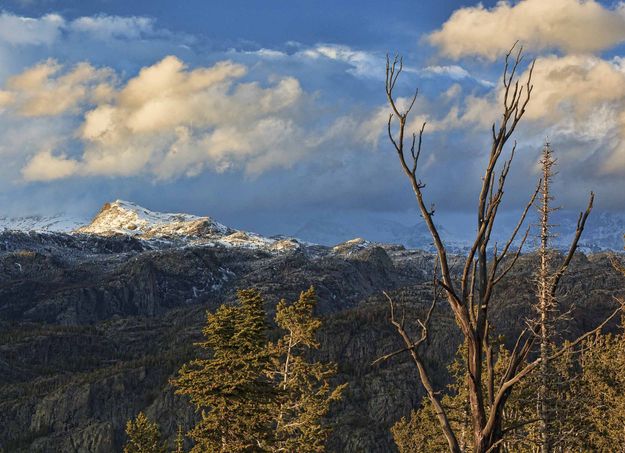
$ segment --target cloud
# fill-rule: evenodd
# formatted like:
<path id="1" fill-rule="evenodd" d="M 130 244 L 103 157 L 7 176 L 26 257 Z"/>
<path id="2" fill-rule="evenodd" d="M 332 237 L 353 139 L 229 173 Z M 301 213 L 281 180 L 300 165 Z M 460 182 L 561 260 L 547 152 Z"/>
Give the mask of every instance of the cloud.
<path id="1" fill-rule="evenodd" d="M 32 18 L 17 16 L 6 12 L 0 13 L 0 41 L 13 45 L 49 45 L 58 40 L 66 24 L 65 19 L 59 15 L 55 14 L 50 14 L 37 18 Z"/>
<path id="2" fill-rule="evenodd" d="M 110 69 L 97 69 L 87 63 L 81 63 L 76 65 L 68 71 L 61 73 L 62 67 L 58 62 L 53 59 L 49 59 L 9 79 L 6 85 L 7 89 L 0 92 L 0 106 L 14 109 L 19 115 L 28 117 L 53 116 L 74 111 L 82 102 L 96 102 L 107 98 L 110 92 L 113 73 Z"/>
<path id="3" fill-rule="evenodd" d="M 85 35 L 101 40 L 116 39 L 138 39 L 145 36 L 166 35 L 172 35 L 165 29 L 156 29 L 154 19 L 140 16 L 113 16 L 101 14 L 100 15 L 79 17 L 69 21 L 57 14 L 49 14 L 36 18 L 19 16 L 5 11 L 0 14 L 0 42 L 21 46 L 27 45 L 34 46 L 45 45 L 49 46 L 60 40 L 65 35 L 73 33 Z"/>
<path id="4" fill-rule="evenodd" d="M 145 17 L 132 16 L 128 17 L 101 15 L 87 17 L 80 17 L 74 20 L 69 24 L 68 28 L 73 31 L 85 33 L 103 40 L 116 38 L 133 39 L 137 39 L 143 36 L 156 34 L 154 19 Z"/>
<path id="5" fill-rule="evenodd" d="M 618 57 L 610 61 L 591 55 L 570 55 L 564 56 L 548 55 L 536 58 L 532 79 L 534 89 L 524 117 L 524 123 L 531 122 L 539 123 L 543 128 L 557 125 L 564 127 L 565 122 L 574 123 L 577 134 L 601 138 L 605 132 L 604 127 L 591 134 L 589 127 L 597 124 L 593 120 L 599 110 L 608 108 L 613 111 L 613 119 L 608 123 L 617 124 L 620 110 L 625 110 L 625 61 Z M 493 87 L 489 92 L 477 95 L 471 92 L 463 93 L 459 86 L 452 86 L 448 92 L 444 93 L 443 97 L 452 102 L 452 106 L 447 112 L 445 120 L 440 121 L 447 128 L 464 128 L 468 127 L 489 128 L 493 121 L 497 120 L 502 110 L 504 91 L 500 81 L 498 85 Z M 519 76 L 520 83 L 525 83 L 529 74 L 529 69 L 525 69 Z M 460 67 L 458 74 L 465 74 Z"/>
<path id="6" fill-rule="evenodd" d="M 238 160 L 247 160 L 246 167 L 251 171 L 263 170 L 259 160 L 268 161 L 268 155 L 277 152 L 281 141 L 292 133 L 292 126 L 285 112 L 300 100 L 302 91 L 298 81 L 291 78 L 282 79 L 266 89 L 254 82 L 234 84 L 246 73 L 246 67 L 227 61 L 218 63 L 211 67 L 188 70 L 179 59 L 170 56 L 151 66 L 145 68 L 117 92 L 113 103 L 100 105 L 86 114 L 81 133 L 87 147 L 83 160 L 84 172 L 109 175 L 133 173 L 142 170 L 148 163 L 157 177 L 165 179 L 183 174 L 194 175 L 206 164 L 218 169 L 224 169 Z"/>
<path id="7" fill-rule="evenodd" d="M 44 150 L 35 155 L 22 170 L 22 175 L 26 181 L 50 181 L 65 178 L 75 173 L 78 168 L 78 163 L 73 160 L 67 158 L 66 154 L 53 155 L 51 150 Z"/>
<path id="8" fill-rule="evenodd" d="M 565 144 L 559 158 L 561 169 L 570 175 L 597 181 L 606 176 L 625 176 L 625 59 L 618 56 L 609 61 L 593 55 L 549 55 L 536 58 L 532 81 L 534 88 L 526 113 L 517 135 L 522 143 L 538 145 L 547 138 L 556 145 Z M 457 131 L 463 134 L 474 132 L 486 134 L 491 124 L 499 119 L 503 102 L 503 88 L 499 85 L 484 95 L 462 94 L 456 89 L 452 96 L 448 98 L 449 108 L 443 116 L 416 115 L 410 126 L 414 129 L 424 120 L 429 121 L 429 131 Z M 519 77 L 523 81 L 527 79 L 528 72 L 527 68 Z"/>
<path id="9" fill-rule="evenodd" d="M 259 57 L 263 59 L 273 60 L 285 58 L 289 56 L 288 54 L 279 50 L 264 48 L 253 51 L 244 51 L 245 54 Z M 237 53 L 237 51 L 232 48 L 231 53 Z"/>
<path id="10" fill-rule="evenodd" d="M 467 56 L 476 55 L 493 60 L 504 54 L 516 40 L 528 48 L 536 51 L 556 49 L 569 53 L 592 53 L 607 49 L 625 41 L 625 7 L 621 2 L 613 9 L 606 8 L 594 0 L 523 0 L 513 4 L 502 0 L 492 8 L 485 8 L 482 4 L 456 10 L 440 29 L 428 35 L 429 42 L 438 47 L 443 55 L 456 59 Z"/>
<path id="11" fill-rule="evenodd" d="M 324 58 L 345 63 L 350 67 L 348 72 L 357 77 L 383 79 L 384 75 L 385 60 L 382 56 L 369 52 L 353 49 L 348 46 L 333 44 L 319 44 L 313 47 L 300 51 L 295 55 L 311 59 L 315 59 Z"/>
<path id="12" fill-rule="evenodd" d="M 625 93 L 625 71 L 619 65 L 620 60 L 608 61 L 592 56 L 569 55 L 564 57 L 550 56 L 537 58 L 533 75 L 533 83 L 535 87 L 532 99 L 527 112 L 527 119 L 542 119 L 547 118 L 551 121 L 559 121 L 569 117 L 581 123 L 586 121 L 597 107 L 604 105 L 612 105 L 616 108 L 620 109 L 624 107 Z"/>
<path id="13" fill-rule="evenodd" d="M 468 79 L 475 80 L 480 84 L 487 87 L 492 87 L 495 85 L 490 81 L 474 77 L 471 73 L 461 66 L 457 65 L 446 65 L 442 66 L 438 65 L 431 65 L 433 66 L 428 66 L 421 71 L 421 74 L 425 76 L 445 76 L 457 81 L 459 80 Z"/>
<path id="14" fill-rule="evenodd" d="M 151 174 L 157 179 L 170 179 L 185 176 L 195 176 L 207 169 L 220 172 L 233 168 L 243 168 L 248 174 L 257 174 L 276 167 L 288 167 L 309 155 L 331 147 L 348 147 L 354 143 L 373 143 L 377 138 L 371 134 L 369 123 L 357 117 L 342 116 L 328 119 L 294 77 L 275 78 L 266 87 L 257 82 L 242 81 L 248 68 L 231 61 L 221 61 L 209 67 L 188 68 L 178 57 L 169 56 L 154 64 L 143 68 L 136 76 L 117 86 L 107 85 L 106 96 L 96 96 L 103 77 L 115 81 L 110 69 L 95 70 L 85 62 L 50 83 L 51 77 L 63 70 L 57 62 L 49 61 L 38 65 L 11 79 L 8 84 L 9 101 L 19 105 L 17 112 L 22 115 L 56 115 L 82 105 L 81 100 L 88 99 L 96 105 L 83 110 L 81 124 L 75 134 L 83 151 L 72 158 L 66 155 L 54 156 L 48 151 L 37 153 L 27 164 L 22 172 L 26 180 L 51 180 L 75 175 L 129 176 L 139 174 Z M 73 86 L 77 94 L 55 105 L 56 111 L 40 100 L 62 96 L 67 86 Z"/>

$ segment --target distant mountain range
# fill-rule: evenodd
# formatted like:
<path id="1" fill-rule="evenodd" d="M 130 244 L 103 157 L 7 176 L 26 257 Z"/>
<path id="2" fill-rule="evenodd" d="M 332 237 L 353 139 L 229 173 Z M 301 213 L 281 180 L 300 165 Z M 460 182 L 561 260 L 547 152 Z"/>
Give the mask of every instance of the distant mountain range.
<path id="1" fill-rule="evenodd" d="M 423 221 L 408 225 L 395 221 L 372 216 L 355 221 L 338 219 L 317 219 L 308 222 L 293 234 L 303 240 L 324 245 L 332 245 L 357 237 L 361 237 L 374 242 L 393 244 L 400 244 L 410 249 L 432 250 L 433 246 L 429 231 Z M 591 213 L 579 246 L 583 252 L 613 251 L 623 251 L 623 236 L 625 232 L 625 215 L 617 213 Z M 554 236 L 551 241 L 553 247 L 562 250 L 568 249 L 576 230 L 578 213 L 567 211 L 556 211 L 552 217 Z M 463 252 L 469 247 L 473 228 L 467 228 L 465 234 L 453 234 L 443 225 L 439 225 L 438 230 L 449 249 L 454 252 Z M 499 218 L 493 234 L 493 241 L 502 242 L 508 240 L 508 235 L 514 228 L 516 219 L 513 215 Z M 530 216 L 526 223 L 532 227 L 525 251 L 536 247 L 536 220 Z M 455 231 L 461 229 L 456 227 Z"/>
<path id="2" fill-rule="evenodd" d="M 307 222 L 294 232 L 291 238 L 283 235 L 267 237 L 254 233 L 233 229 L 218 222 L 209 217 L 178 213 L 166 213 L 154 212 L 128 201 L 117 200 L 105 204 L 92 221 L 79 217 L 60 214 L 49 216 L 34 215 L 21 217 L 0 217 L 0 230 L 51 232 L 61 232 L 77 234 L 91 234 L 101 236 L 124 235 L 152 241 L 168 241 L 218 242 L 224 245 L 234 245 L 255 248 L 292 248 L 303 242 L 331 246 L 356 238 L 361 238 L 370 242 L 402 245 L 409 249 L 432 250 L 432 241 L 424 221 L 408 225 L 399 221 L 384 218 L 379 215 L 365 215 L 347 218 L 333 217 L 318 218 Z M 619 251 L 623 249 L 623 235 L 625 231 L 625 215 L 619 213 L 601 212 L 590 215 L 579 249 L 588 252 L 612 250 Z M 568 248 L 577 224 L 577 212 L 557 211 L 553 219 L 555 235 L 552 241 L 554 247 L 560 249 Z M 470 244 L 471 228 L 467 229 L 467 234 L 453 234 L 441 224 L 439 231 L 451 252 L 462 253 Z M 495 231 L 493 239 L 501 242 L 506 240 L 505 234 L 513 229 L 514 224 L 507 218 L 500 221 Z M 532 248 L 535 236 L 531 234 L 526 251 Z"/>

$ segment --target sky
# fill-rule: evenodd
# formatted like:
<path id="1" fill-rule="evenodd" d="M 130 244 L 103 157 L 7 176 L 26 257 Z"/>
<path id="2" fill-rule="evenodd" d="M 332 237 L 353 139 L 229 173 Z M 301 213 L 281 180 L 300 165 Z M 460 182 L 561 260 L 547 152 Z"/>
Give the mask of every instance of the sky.
<path id="1" fill-rule="evenodd" d="M 503 209 L 513 211 L 524 204 L 538 179 L 538 156 L 544 140 L 549 140 L 559 161 L 555 189 L 559 205 L 571 210 L 583 209 L 590 190 L 597 192 L 597 211 L 624 212 L 625 200 L 621 190 L 625 164 L 625 3 L 588 0 L 522 0 L 514 2 L 323 0 L 210 1 L 120 0 L 10 0 L 0 2 L 0 200 L 5 216 L 62 213 L 90 217 L 107 201 L 124 198 L 154 210 L 209 215 L 226 224 L 266 234 L 291 234 L 312 221 L 372 222 L 389 217 L 410 225 L 419 221 L 413 196 L 385 134 L 389 110 L 384 93 L 385 54 L 402 54 L 406 67 L 396 91 L 406 98 L 418 87 L 420 92 L 409 126 L 414 130 L 427 120 L 420 168 L 428 203 L 435 203 L 440 220 L 452 219 L 459 231 L 473 210 L 488 147 L 491 123 L 500 119 L 503 55 L 518 40 L 526 54 L 518 75 L 524 80 L 529 62 L 535 58 L 534 92 L 524 119 L 513 138 L 519 142 Z"/>

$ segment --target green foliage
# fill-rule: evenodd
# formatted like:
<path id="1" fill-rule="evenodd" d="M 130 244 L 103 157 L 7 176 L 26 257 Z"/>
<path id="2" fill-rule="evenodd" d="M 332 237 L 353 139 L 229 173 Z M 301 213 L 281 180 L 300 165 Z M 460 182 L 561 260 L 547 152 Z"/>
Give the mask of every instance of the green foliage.
<path id="1" fill-rule="evenodd" d="M 213 313 L 208 313 L 206 326 L 203 331 L 205 340 L 197 345 L 208 352 L 208 358 L 196 359 L 182 366 L 177 378 L 172 381 L 178 394 L 187 395 L 201 415 L 200 422 L 187 433 L 195 443 L 193 452 L 318 452 L 323 451 L 329 429 L 322 421 L 332 402 L 338 400 L 345 386 L 332 387 L 329 380 L 336 373 L 336 365 L 307 361 L 307 352 L 320 346 L 314 337 L 322 322 L 312 315 L 317 300 L 313 288 L 301 294 L 300 299 L 291 305 L 282 300 L 277 306 L 276 323 L 285 333 L 276 343 L 269 343 L 266 334 L 267 329 L 262 297 L 257 290 L 238 291 L 238 304 L 231 306 L 223 305 Z M 178 451 L 182 449 L 180 441 Z"/>
<path id="2" fill-rule="evenodd" d="M 322 322 L 314 317 L 313 313 L 317 300 L 313 287 L 301 293 L 299 299 L 290 305 L 284 299 L 278 304 L 275 321 L 285 333 L 276 343 L 270 345 L 272 357 L 272 369 L 270 375 L 280 391 L 277 408 L 276 441 L 273 451 L 322 452 L 330 429 L 321 422 L 327 413 L 332 402 L 339 400 L 346 384 L 333 388 L 328 380 L 336 374 L 336 365 L 307 361 L 308 350 L 320 348 L 315 336 Z"/>
<path id="3" fill-rule="evenodd" d="M 167 450 L 164 444 L 161 440 L 161 434 L 157 423 L 150 421 L 141 411 L 134 420 L 129 420 L 126 425 L 126 434 L 128 438 L 126 445 L 124 447 L 124 453 L 165 453 Z"/>
<path id="4" fill-rule="evenodd" d="M 262 298 L 259 292 L 254 290 L 243 290 L 238 292 L 238 306 L 223 305 L 213 313 L 208 313 L 206 326 L 203 331 L 206 340 L 197 345 L 210 352 L 210 359 L 196 359 L 182 366 L 178 378 L 173 381 L 177 393 L 189 396 L 192 403 L 201 415 L 201 420 L 188 434 L 195 442 L 192 452 L 228 452 L 267 451 L 272 438 L 272 409 L 275 399 L 275 391 L 266 374 L 271 359 L 266 346 L 266 324 Z"/>
<path id="5" fill-rule="evenodd" d="M 582 377 L 578 387 L 579 396 L 590 402 L 582 413 L 585 419 L 584 441 L 583 445 L 587 451 L 607 452 L 614 451 L 615 446 L 625 446 L 625 333 L 617 335 L 611 335 L 597 336 L 587 341 L 581 354 Z"/>

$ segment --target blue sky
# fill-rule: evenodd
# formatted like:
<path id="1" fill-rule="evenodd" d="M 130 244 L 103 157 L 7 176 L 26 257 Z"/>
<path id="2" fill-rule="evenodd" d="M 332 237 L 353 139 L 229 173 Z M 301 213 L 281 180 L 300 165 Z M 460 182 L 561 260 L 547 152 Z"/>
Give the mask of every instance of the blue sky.
<path id="1" fill-rule="evenodd" d="M 86 216 L 94 214 L 103 202 L 118 198 L 128 199 L 155 210 L 184 211 L 212 216 L 223 222 L 264 233 L 291 233 L 312 219 L 394 218 L 409 224 L 418 222 L 412 197 L 384 135 L 386 108 L 383 83 L 384 59 L 386 52 L 403 54 L 407 69 L 399 89 L 407 95 L 417 85 L 421 93 L 413 118 L 430 122 L 424 145 L 423 177 L 428 183 L 427 195 L 443 218 L 470 212 L 488 142 L 489 123 L 498 118 L 499 79 L 503 53 L 516 39 L 525 45 L 528 59 L 537 58 L 535 101 L 517 135 L 520 152 L 510 179 L 506 209 L 514 210 L 523 203 L 537 177 L 536 161 L 542 142 L 548 137 L 559 156 L 558 198 L 566 208 L 579 209 L 591 189 L 596 190 L 600 210 L 623 211 L 625 202 L 617 190 L 625 172 L 625 61 L 620 58 L 625 40 L 625 8 L 621 3 L 572 0 L 524 0 L 514 3 L 438 1 L 195 1 L 93 1 L 14 0 L 3 2 L 0 23 L 0 132 L 4 137 L 0 150 L 4 164 L 0 169 L 0 199 L 8 215 L 62 212 Z"/>

